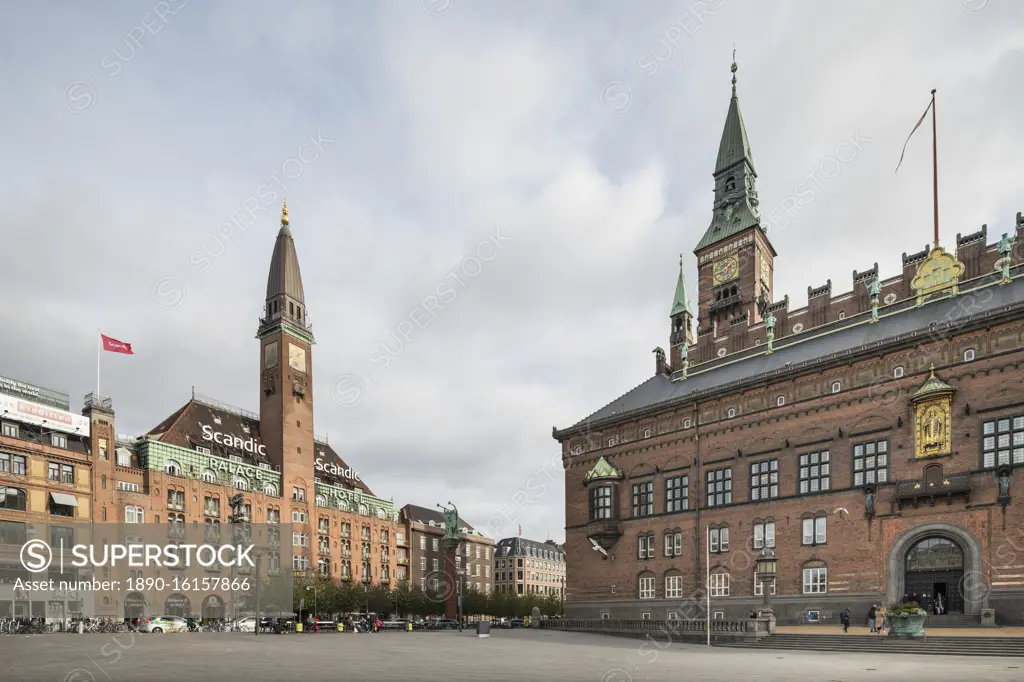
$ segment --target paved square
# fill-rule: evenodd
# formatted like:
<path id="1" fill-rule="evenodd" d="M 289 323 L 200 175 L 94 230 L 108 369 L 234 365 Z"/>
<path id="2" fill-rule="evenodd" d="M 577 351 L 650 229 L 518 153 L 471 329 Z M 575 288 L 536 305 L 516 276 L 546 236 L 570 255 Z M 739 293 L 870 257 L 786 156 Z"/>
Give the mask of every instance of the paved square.
<path id="1" fill-rule="evenodd" d="M 43 682 L 115 682 L 263 680 L 307 682 L 346 680 L 557 680 L 561 682 L 642 682 L 664 680 L 728 680 L 844 682 L 889 680 L 946 682 L 1024 680 L 1024 659 L 979 657 L 883 655 L 727 649 L 674 643 L 661 650 L 654 643 L 596 635 L 520 630 L 495 632 L 486 640 L 467 632 L 288 635 L 199 634 L 45 635 L 0 637 L 0 680 Z"/>

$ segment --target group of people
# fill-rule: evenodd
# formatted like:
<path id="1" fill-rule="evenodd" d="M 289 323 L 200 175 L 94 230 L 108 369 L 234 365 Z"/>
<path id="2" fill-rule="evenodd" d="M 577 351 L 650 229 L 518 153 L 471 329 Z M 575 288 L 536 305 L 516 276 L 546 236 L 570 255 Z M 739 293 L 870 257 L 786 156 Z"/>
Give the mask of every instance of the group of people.
<path id="1" fill-rule="evenodd" d="M 867 614 L 867 620 L 871 633 L 886 634 L 889 628 L 889 622 L 887 610 L 884 606 L 872 605 Z M 848 632 L 852 619 L 849 609 L 844 609 L 839 615 L 840 621 L 843 627 L 844 634 Z"/>

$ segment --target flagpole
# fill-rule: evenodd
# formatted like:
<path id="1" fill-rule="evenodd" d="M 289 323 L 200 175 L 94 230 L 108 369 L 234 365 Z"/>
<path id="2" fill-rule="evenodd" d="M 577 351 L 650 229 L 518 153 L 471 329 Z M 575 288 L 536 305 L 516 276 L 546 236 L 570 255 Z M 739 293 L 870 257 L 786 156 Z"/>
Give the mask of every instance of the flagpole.
<path id="1" fill-rule="evenodd" d="M 97 330 L 97 376 L 96 399 L 99 400 L 100 394 L 100 365 L 102 344 L 101 343 L 101 332 L 99 328 Z"/>
<path id="2" fill-rule="evenodd" d="M 938 203 L 938 181 L 937 158 L 937 135 L 936 112 L 936 88 L 931 91 L 932 97 L 932 104 L 931 104 L 933 123 L 933 197 L 934 219 L 934 245 L 937 249 L 939 245 L 939 226 Z"/>
<path id="3" fill-rule="evenodd" d="M 706 584 L 706 616 L 707 638 L 707 645 L 711 646 L 711 637 L 710 624 L 711 620 L 710 591 L 710 524 L 706 528 Z"/>

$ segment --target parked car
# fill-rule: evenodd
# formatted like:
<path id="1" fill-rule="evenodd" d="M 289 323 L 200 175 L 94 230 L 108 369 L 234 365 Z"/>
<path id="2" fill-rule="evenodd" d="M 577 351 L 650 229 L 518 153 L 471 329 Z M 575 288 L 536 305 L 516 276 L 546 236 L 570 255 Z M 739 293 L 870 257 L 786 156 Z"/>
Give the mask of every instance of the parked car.
<path id="1" fill-rule="evenodd" d="M 444 630 L 457 629 L 458 625 L 458 621 L 454 619 L 441 618 L 439 619 L 435 619 L 427 622 L 427 629 L 434 630 Z"/>
<path id="2" fill-rule="evenodd" d="M 501 623 L 500 627 L 504 629 L 514 629 L 521 628 L 525 627 L 525 623 L 523 619 L 514 618 L 505 620 Z"/>
<path id="3" fill-rule="evenodd" d="M 184 632 L 188 630 L 188 624 L 185 618 L 174 616 L 157 616 L 146 619 L 146 622 L 141 625 L 141 631 L 149 633 L 180 632 Z"/>

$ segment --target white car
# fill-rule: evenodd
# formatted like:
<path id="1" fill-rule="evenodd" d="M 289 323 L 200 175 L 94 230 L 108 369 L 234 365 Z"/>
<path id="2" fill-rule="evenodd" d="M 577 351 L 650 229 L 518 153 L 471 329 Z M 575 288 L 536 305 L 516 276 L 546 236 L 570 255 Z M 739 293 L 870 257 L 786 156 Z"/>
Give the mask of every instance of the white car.
<path id="1" fill-rule="evenodd" d="M 256 625 L 256 617 L 245 617 L 233 622 L 232 625 L 234 630 L 242 632 L 254 632 Z"/>
<path id="2" fill-rule="evenodd" d="M 176 632 L 184 632 L 188 631 L 188 624 L 185 619 L 177 616 L 156 616 L 147 619 L 141 628 L 143 632 L 153 633 Z"/>

